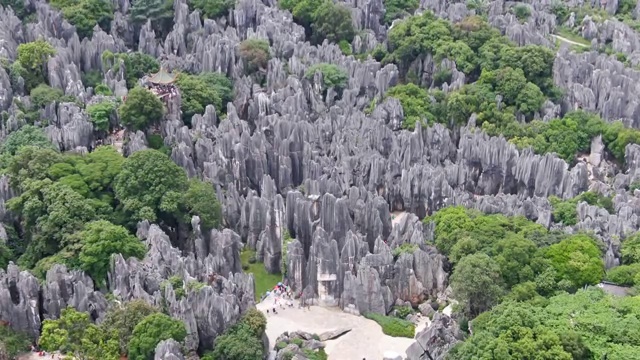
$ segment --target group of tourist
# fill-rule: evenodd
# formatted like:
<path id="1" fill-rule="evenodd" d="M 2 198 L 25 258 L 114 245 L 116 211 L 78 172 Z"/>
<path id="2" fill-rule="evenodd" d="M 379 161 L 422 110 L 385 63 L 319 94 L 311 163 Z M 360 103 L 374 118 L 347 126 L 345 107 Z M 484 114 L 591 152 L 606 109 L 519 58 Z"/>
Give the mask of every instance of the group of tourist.
<path id="1" fill-rule="evenodd" d="M 273 295 L 274 301 L 274 305 L 272 309 L 267 309 L 266 313 L 268 314 L 272 313 L 277 316 L 278 312 L 278 307 L 282 310 L 294 307 L 293 297 L 293 293 L 290 286 L 284 284 L 280 282 L 270 291 L 268 291 L 262 296 L 261 301 Z M 300 297 L 298 304 L 298 309 L 303 308 L 302 292 L 301 292 Z M 310 305 L 306 305 L 306 309 L 310 309 Z"/>
<path id="2" fill-rule="evenodd" d="M 153 86 L 149 86 L 149 90 L 153 92 L 153 93 L 162 98 L 166 97 L 171 98 L 177 95 L 178 91 L 176 87 L 172 84 L 154 84 Z"/>

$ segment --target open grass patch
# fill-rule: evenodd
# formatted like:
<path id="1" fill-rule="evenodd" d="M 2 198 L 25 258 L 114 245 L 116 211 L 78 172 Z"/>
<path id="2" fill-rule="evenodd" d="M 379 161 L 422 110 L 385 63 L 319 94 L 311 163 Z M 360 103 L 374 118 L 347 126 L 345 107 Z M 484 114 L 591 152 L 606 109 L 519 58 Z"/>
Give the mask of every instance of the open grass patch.
<path id="1" fill-rule="evenodd" d="M 556 28 L 556 34 L 559 36 L 580 44 L 588 47 L 592 46 L 590 41 L 575 33 L 568 28 L 561 26 L 560 26 Z"/>
<path id="2" fill-rule="evenodd" d="M 255 294 L 256 300 L 259 300 L 262 295 L 267 291 L 272 289 L 278 282 L 282 281 L 282 277 L 281 274 L 271 274 L 267 272 L 263 264 L 263 263 L 252 261 L 253 258 L 255 261 L 255 251 L 247 249 L 240 253 L 240 256 L 243 270 L 247 273 L 251 273 L 254 275 L 255 287 Z"/>
<path id="3" fill-rule="evenodd" d="M 382 329 L 384 334 L 394 337 L 399 337 L 414 338 L 415 332 L 415 325 L 408 321 L 394 317 L 386 316 L 374 313 L 368 313 L 364 315 L 365 317 L 376 322 L 380 325 Z"/>

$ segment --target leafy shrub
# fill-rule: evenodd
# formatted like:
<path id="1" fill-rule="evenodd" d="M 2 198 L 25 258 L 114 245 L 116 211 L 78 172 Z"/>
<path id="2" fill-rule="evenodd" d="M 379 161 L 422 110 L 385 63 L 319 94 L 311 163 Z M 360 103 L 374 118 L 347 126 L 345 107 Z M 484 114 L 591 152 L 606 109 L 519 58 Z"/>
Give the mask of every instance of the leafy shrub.
<path id="1" fill-rule="evenodd" d="M 531 10 L 528 5 L 523 4 L 519 4 L 514 7 L 514 13 L 517 18 L 522 21 L 523 21 L 529 18 L 531 14 Z"/>
<path id="2" fill-rule="evenodd" d="M 308 360 L 328 360 L 328 356 L 322 347 L 316 351 L 309 349 L 307 349 L 303 350 L 304 354 Z"/>
<path id="3" fill-rule="evenodd" d="M 314 44 L 321 44 L 325 39 L 335 43 L 345 40 L 350 43 L 355 35 L 350 10 L 342 4 L 336 4 L 332 1 L 328 0 L 283 0 L 278 2 L 281 8 L 291 11 L 294 20 L 305 28 L 306 35 L 311 39 Z"/>
<path id="4" fill-rule="evenodd" d="M 32 104 L 35 108 L 43 108 L 50 103 L 59 101 L 63 98 L 64 94 L 61 89 L 53 88 L 45 84 L 41 84 L 31 90 L 30 95 L 31 100 Z"/>
<path id="5" fill-rule="evenodd" d="M 109 96 L 112 95 L 112 92 L 108 86 L 102 83 L 99 83 L 94 89 L 94 93 L 97 95 Z"/>
<path id="6" fill-rule="evenodd" d="M 407 316 L 414 313 L 414 309 L 412 307 L 408 306 L 397 306 L 393 309 L 396 311 L 396 316 L 401 319 L 406 319 Z"/>
<path id="7" fill-rule="evenodd" d="M 636 264 L 626 265 L 622 265 L 608 270 L 606 276 L 606 280 L 623 286 L 632 286 L 636 284 L 635 281 L 636 276 L 640 273 L 640 264 Z"/>
<path id="8" fill-rule="evenodd" d="M 164 340 L 173 339 L 179 342 L 183 341 L 187 335 L 185 326 L 183 322 L 161 313 L 155 313 L 146 317 L 135 326 L 129 343 L 128 352 L 128 358 L 132 360 L 149 360 L 153 358 L 157 344 Z"/>
<path id="9" fill-rule="evenodd" d="M 262 39 L 252 38 L 244 41 L 240 44 L 240 56 L 245 60 L 248 72 L 253 73 L 261 69 L 267 69 L 267 64 L 270 58 L 269 41 Z"/>
<path id="10" fill-rule="evenodd" d="M 577 224 L 577 204 L 580 202 L 587 202 L 589 205 L 601 207 L 608 211 L 609 213 L 613 214 L 614 212 L 612 200 L 611 198 L 590 191 L 581 194 L 571 199 L 564 201 L 554 196 L 549 197 L 549 201 L 553 207 L 553 215 L 554 221 L 562 223 L 569 226 Z"/>
<path id="11" fill-rule="evenodd" d="M 42 129 L 31 125 L 26 125 L 18 130 L 9 134 L 0 147 L 0 152 L 6 154 L 15 155 L 19 149 L 25 146 L 33 146 L 43 148 L 53 148 L 53 146 Z"/>
<path id="12" fill-rule="evenodd" d="M 266 328 L 266 319 L 262 313 L 255 309 L 251 309 L 244 315 L 237 324 L 230 328 L 223 334 L 216 339 L 212 356 L 215 359 L 262 359 L 264 356 L 264 349 L 262 341 L 262 337 Z M 282 342 L 284 345 L 282 348 L 286 347 L 286 343 Z M 279 343 L 275 345 L 277 347 L 282 344 Z"/>
<path id="13" fill-rule="evenodd" d="M 303 343 L 303 340 L 299 338 L 296 338 L 291 341 L 291 342 L 299 347 L 301 347 Z"/>
<path id="14" fill-rule="evenodd" d="M 324 63 L 320 63 L 314 65 L 307 69 L 305 76 L 308 80 L 313 80 L 314 76 L 317 72 L 321 73 L 323 77 L 323 90 L 325 90 L 332 87 L 338 91 L 343 90 L 346 86 L 348 81 L 348 77 L 347 72 L 335 65 L 331 64 Z"/>
<path id="15" fill-rule="evenodd" d="M 418 249 L 418 246 L 415 244 L 404 243 L 399 246 L 393 249 L 392 253 L 394 257 L 394 258 L 398 258 L 401 254 L 405 253 L 412 254 L 414 251 Z"/>
<path id="16" fill-rule="evenodd" d="M 9 358 L 13 358 L 19 354 L 25 352 L 28 348 L 31 343 L 28 336 L 18 331 L 14 330 L 8 326 L 0 325 L 0 354 L 2 353 L 1 350 L 4 344 L 4 349 Z"/>
<path id="17" fill-rule="evenodd" d="M 233 8 L 235 4 L 235 0 L 194 0 L 190 1 L 189 5 L 194 9 L 200 10 L 200 12 L 205 19 L 215 19 L 223 16 L 227 16 L 229 12 Z"/>
<path id="18" fill-rule="evenodd" d="M 96 86 L 102 82 L 102 75 L 100 71 L 96 70 L 90 70 L 92 71 L 84 72 L 81 74 L 83 85 L 86 87 L 90 87 L 95 89 Z"/>
<path id="19" fill-rule="evenodd" d="M 347 41 L 345 40 L 341 40 L 338 44 L 338 45 L 341 50 L 343 54 L 347 56 L 352 55 L 352 49 L 351 44 Z"/>
<path id="20" fill-rule="evenodd" d="M 382 328 L 384 334 L 394 337 L 402 337 L 413 338 L 415 334 L 415 325 L 408 321 L 401 319 L 393 317 L 386 316 L 374 313 L 368 313 L 363 316 L 378 323 Z"/>

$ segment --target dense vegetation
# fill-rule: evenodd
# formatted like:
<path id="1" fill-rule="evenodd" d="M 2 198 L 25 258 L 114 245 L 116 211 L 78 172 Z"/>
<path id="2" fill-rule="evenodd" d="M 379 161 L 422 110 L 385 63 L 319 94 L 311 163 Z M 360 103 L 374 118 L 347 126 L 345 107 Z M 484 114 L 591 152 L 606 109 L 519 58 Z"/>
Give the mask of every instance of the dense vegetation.
<path id="1" fill-rule="evenodd" d="M 567 235 L 548 231 L 540 225 L 519 217 L 507 217 L 500 215 L 486 215 L 459 207 L 451 207 L 439 211 L 424 221 L 435 221 L 435 245 L 454 265 L 451 281 L 455 299 L 460 302 L 461 312 L 470 319 L 489 309 L 505 298 L 514 298 L 525 300 L 552 295 L 560 291 L 573 291 L 585 285 L 595 285 L 604 278 L 604 265 L 601 259 L 602 253 L 596 240 L 585 234 Z"/>
<path id="2" fill-rule="evenodd" d="M 453 290 L 453 296 L 459 303 L 455 308 L 463 317 L 461 323 L 466 325 L 466 319 L 472 319 L 473 336 L 457 346 L 449 355 L 450 359 L 504 358 L 509 359 L 531 358 L 533 348 L 538 359 L 599 359 L 606 355 L 608 359 L 625 359 L 637 357 L 640 352 L 640 334 L 624 330 L 635 328 L 638 297 L 617 298 L 606 295 L 599 288 L 577 291 L 587 285 L 594 285 L 604 279 L 603 250 L 597 240 L 589 235 L 580 233 L 572 235 L 549 231 L 540 225 L 519 217 L 508 217 L 501 215 L 488 215 L 458 207 L 448 207 L 425 219 L 435 223 L 434 245 L 448 257 L 453 266 L 450 284 Z M 625 265 L 609 271 L 606 278 L 624 285 L 634 285 L 639 271 L 636 254 L 640 242 L 637 235 L 623 241 Z M 590 193 L 584 193 L 580 201 L 597 202 L 603 200 Z M 574 209 L 576 203 L 570 200 Z"/>
<path id="3" fill-rule="evenodd" d="M 400 337 L 413 338 L 415 334 L 415 325 L 411 322 L 397 317 L 387 316 L 382 315 L 374 313 L 368 313 L 363 316 L 378 323 L 381 327 L 384 334 L 394 337 Z"/>
<path id="4" fill-rule="evenodd" d="M 495 359 L 598 359 L 619 360 L 640 358 L 640 335 L 637 330 L 640 325 L 640 297 L 612 297 L 597 289 L 591 289 L 572 294 L 560 294 L 544 301 L 534 302 L 522 302 L 508 301 L 477 317 L 473 322 L 473 336 L 450 352 L 448 359 L 465 360 L 488 358 Z"/>
<path id="5" fill-rule="evenodd" d="M 405 115 L 404 128 L 412 129 L 418 121 L 427 124 L 438 122 L 451 126 L 465 125 L 472 114 L 477 114 L 476 124 L 484 129 L 489 135 L 503 135 L 520 148 L 531 147 L 537 154 L 554 153 L 571 163 L 578 153 L 588 151 L 591 139 L 601 134 L 607 150 L 618 161 L 623 162 L 625 146 L 630 143 L 640 143 L 640 130 L 625 128 L 621 122 L 607 123 L 595 115 L 580 111 L 567 113 L 563 118 L 545 122 L 533 119 L 547 99 L 556 100 L 562 95 L 552 82 L 553 51 L 545 47 L 533 45 L 518 47 L 479 17 L 471 16 L 455 24 L 436 18 L 430 11 L 422 15 L 409 17 L 395 25 L 389 32 L 389 51 L 382 61 L 397 63 L 406 82 L 388 90 L 386 97 L 396 97 L 401 103 Z M 419 79 L 412 66 L 415 61 L 422 61 L 427 54 L 431 54 L 438 65 L 442 59 L 450 59 L 455 61 L 457 69 L 466 75 L 466 83 L 458 90 L 445 95 L 438 87 L 453 80 L 451 70 L 438 66 L 431 79 Z M 420 84 L 437 87 L 429 91 L 414 84 Z"/>
<path id="6" fill-rule="evenodd" d="M 86 155 L 62 154 L 55 151 L 40 129 L 33 127 L 24 127 L 11 135 L 4 144 L 0 156 L 5 173 L 9 176 L 11 185 L 21 193 L 9 201 L 6 206 L 17 215 L 16 228 L 5 223 L 10 238 L 7 244 L 0 246 L 0 264 L 14 259 L 24 267 L 33 269 L 39 277 L 54 263 L 61 263 L 73 268 L 83 269 L 99 284 L 104 284 L 111 254 L 121 253 L 125 256 L 143 257 L 146 249 L 133 235 L 136 221 L 144 219 L 158 222 L 162 226 L 188 226 L 191 215 L 200 215 L 204 229 L 219 226 L 220 206 L 213 188 L 197 180 L 188 180 L 184 171 L 165 155 L 155 150 L 140 151 L 125 159 L 113 147 L 100 147 Z"/>
<path id="7" fill-rule="evenodd" d="M 107 360 L 118 359 L 126 353 L 129 359 L 144 360 L 153 359 L 156 346 L 163 340 L 172 339 L 181 342 L 186 338 L 186 329 L 184 323 L 180 320 L 173 319 L 142 301 L 137 300 L 129 302 L 122 306 L 114 305 L 107 314 L 104 322 L 99 325 L 92 324 L 88 313 L 79 312 L 71 308 L 64 309 L 59 319 L 55 320 L 44 320 L 42 334 L 39 340 L 40 346 L 47 351 L 60 351 L 78 358 L 94 359 L 98 358 Z"/>
<path id="8" fill-rule="evenodd" d="M 355 33 L 349 8 L 341 4 L 337 4 L 329 0 L 283 0 L 278 2 L 279 6 L 291 12 L 295 21 L 306 29 L 307 37 L 311 39 L 314 44 L 320 44 L 326 39 L 331 42 L 338 43 L 342 41 L 349 43 L 353 40 Z"/>
<path id="9" fill-rule="evenodd" d="M 204 356 L 203 360 L 239 360 L 262 359 L 265 354 L 265 348 L 262 341 L 266 328 L 267 321 L 264 315 L 259 311 L 255 309 L 249 309 L 237 323 L 226 331 L 215 340 L 215 345 L 214 349 L 211 353 Z"/>

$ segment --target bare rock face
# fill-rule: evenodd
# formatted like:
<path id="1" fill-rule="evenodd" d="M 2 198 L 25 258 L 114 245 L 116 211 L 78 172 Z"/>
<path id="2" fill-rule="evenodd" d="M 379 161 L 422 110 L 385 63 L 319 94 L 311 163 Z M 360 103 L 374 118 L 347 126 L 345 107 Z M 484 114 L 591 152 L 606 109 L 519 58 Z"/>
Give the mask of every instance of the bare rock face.
<path id="1" fill-rule="evenodd" d="M 166 305 L 170 315 L 184 321 L 187 328 L 186 346 L 188 350 L 211 349 L 215 338 L 224 332 L 227 328 L 236 323 L 242 313 L 254 305 L 254 285 L 252 276 L 240 272 L 238 236 L 227 229 L 220 233 L 212 232 L 210 253 L 204 258 L 191 255 L 183 257 L 178 249 L 172 247 L 168 236 L 156 225 L 140 223 L 138 233 L 149 247 L 147 255 L 142 261 L 132 258 L 124 260 L 121 255 L 115 255 L 109 277 L 109 282 L 115 296 L 125 301 L 133 299 L 142 299 L 157 306 Z M 185 297 L 177 298 L 174 289 L 165 280 L 174 275 L 182 279 L 185 289 Z M 203 246 L 199 246 L 200 255 L 207 253 Z M 188 286 L 193 282 L 199 282 L 202 286 Z M 231 270 L 227 273 L 218 273 L 225 270 Z"/>
<path id="2" fill-rule="evenodd" d="M 458 328 L 458 324 L 452 319 L 446 315 L 440 313 L 436 313 L 433 318 L 431 325 L 416 335 L 416 342 L 411 345 L 406 351 L 407 356 L 406 360 L 441 360 L 445 359 L 448 352 L 457 342 L 461 341 L 462 338 Z"/>
<path id="3" fill-rule="evenodd" d="M 65 266 L 56 264 L 47 272 L 45 284 L 42 289 L 42 311 L 45 319 L 56 319 L 60 317 L 60 311 L 70 306 L 79 311 L 89 313 L 93 321 L 99 321 L 105 313 L 108 306 L 108 304 L 103 294 L 94 290 L 94 284 L 90 277 L 80 271 L 72 271 L 68 272 Z"/>
<path id="4" fill-rule="evenodd" d="M 34 340 L 40 335 L 41 322 L 40 313 L 41 309 L 39 300 L 40 286 L 39 281 L 32 275 L 26 271 L 20 271 L 18 267 L 11 262 L 5 271 L 0 268 L 0 318 L 8 321 L 12 328 L 30 335 Z"/>
<path id="5" fill-rule="evenodd" d="M 184 357 L 182 353 L 181 346 L 179 343 L 172 339 L 160 341 L 156 347 L 155 351 L 154 360 L 184 360 Z"/>

